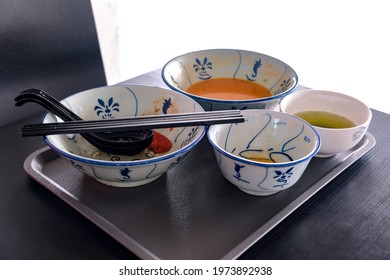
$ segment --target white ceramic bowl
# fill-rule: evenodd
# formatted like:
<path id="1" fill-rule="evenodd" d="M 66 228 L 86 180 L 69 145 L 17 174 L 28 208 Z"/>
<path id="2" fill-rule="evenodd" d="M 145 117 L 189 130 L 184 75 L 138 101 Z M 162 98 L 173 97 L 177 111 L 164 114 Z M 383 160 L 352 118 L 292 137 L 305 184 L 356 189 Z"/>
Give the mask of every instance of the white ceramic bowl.
<path id="1" fill-rule="evenodd" d="M 167 86 L 174 90 L 178 91 L 187 95 L 196 100 L 206 110 L 247 109 L 272 109 L 277 106 L 279 99 L 294 91 L 298 82 L 298 78 L 296 72 L 287 64 L 277 59 L 267 55 L 250 51 L 230 49 L 213 49 L 187 53 L 177 57 L 166 63 L 162 70 L 162 77 Z M 215 78 L 231 78 L 248 80 L 254 83 L 260 84 L 268 89 L 271 93 L 271 97 L 258 98 L 243 100 L 227 100 L 203 97 L 187 92 L 188 87 L 200 81 L 207 80 Z"/>
<path id="2" fill-rule="evenodd" d="M 281 100 L 280 105 L 280 111 L 295 115 L 300 112 L 307 111 L 321 111 L 328 112 L 342 116 L 352 121 L 355 125 L 348 128 L 327 128 L 315 126 L 320 135 L 322 143 L 319 151 L 316 157 L 329 157 L 338 153 L 346 151 L 354 147 L 362 139 L 368 128 L 372 117 L 372 113 L 369 107 L 359 100 L 347 95 L 335 92 L 323 90 L 314 90 L 309 89 L 295 92 Z"/>
<path id="3" fill-rule="evenodd" d="M 241 190 L 252 195 L 264 196 L 271 195 L 288 188 L 295 184 L 301 176 L 309 163 L 320 147 L 320 138 L 316 130 L 308 123 L 294 116 L 280 112 L 274 111 L 252 109 L 241 111 L 247 121 L 238 124 L 214 125 L 209 127 L 208 134 L 209 140 L 213 147 L 220 170 L 225 178 Z M 261 158 L 270 160 L 270 162 L 258 162 L 252 158 Z"/>
<path id="4" fill-rule="evenodd" d="M 169 138 L 173 145 L 172 149 L 166 153 L 157 154 L 147 149 L 134 156 L 126 156 L 103 153 L 90 144 L 78 134 L 74 135 L 51 135 L 44 138 L 47 144 L 76 168 L 100 182 L 107 185 L 121 187 L 132 187 L 146 184 L 156 179 L 179 163 L 183 158 L 201 139 L 205 134 L 206 130 L 204 126 L 158 129 L 155 130 Z M 204 111 L 201 106 L 192 99 L 180 93 L 163 88 L 137 85 L 139 86 L 111 86 L 92 89 L 81 92 L 66 98 L 61 102 L 85 120 L 155 114 L 164 114 L 188 112 L 199 112 Z M 57 122 L 57 118 L 51 113 L 47 113 L 43 120 L 44 123 Z"/>

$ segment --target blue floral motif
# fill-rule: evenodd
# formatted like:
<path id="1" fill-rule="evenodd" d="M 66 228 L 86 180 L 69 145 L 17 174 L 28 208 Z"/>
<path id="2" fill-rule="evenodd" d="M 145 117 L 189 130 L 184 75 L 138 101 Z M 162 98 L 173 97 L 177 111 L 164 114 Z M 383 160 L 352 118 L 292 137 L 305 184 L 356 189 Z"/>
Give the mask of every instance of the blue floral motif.
<path id="1" fill-rule="evenodd" d="M 130 175 L 129 175 L 132 170 L 131 170 L 126 167 L 125 169 L 121 169 L 120 172 L 120 173 L 123 177 L 124 180 L 128 180 L 131 179 Z"/>
<path id="2" fill-rule="evenodd" d="M 248 74 L 246 75 L 247 79 L 251 81 L 255 81 L 258 73 L 258 70 L 262 64 L 261 63 L 261 59 L 260 59 L 254 62 L 253 70 L 253 73 L 249 76 Z"/>
<path id="3" fill-rule="evenodd" d="M 111 97 L 106 104 L 102 99 L 99 98 L 98 101 L 99 105 L 95 106 L 94 109 L 95 110 L 97 115 L 99 116 L 101 115 L 103 119 L 110 118 L 112 118 L 112 112 L 115 111 L 119 112 L 119 103 L 114 103 L 113 97 Z"/>
<path id="4" fill-rule="evenodd" d="M 76 168 L 82 171 L 85 171 L 85 169 L 83 168 L 84 167 L 78 164 L 72 160 L 69 160 L 70 163 Z"/>
<path id="5" fill-rule="evenodd" d="M 196 136 L 197 135 L 198 127 L 193 127 L 189 133 L 188 134 L 186 139 L 182 142 L 181 147 L 181 148 L 185 146 L 191 142 Z"/>
<path id="6" fill-rule="evenodd" d="M 211 78 L 213 76 L 207 72 L 209 70 L 207 69 L 212 70 L 213 68 L 212 62 L 209 62 L 207 57 L 205 57 L 202 62 L 199 58 L 195 58 L 196 64 L 193 65 L 195 72 L 198 72 L 198 78 L 203 80 L 207 80 Z"/>
<path id="7" fill-rule="evenodd" d="M 240 165 L 237 163 L 235 163 L 235 165 L 234 169 L 236 173 L 236 174 L 232 176 L 238 180 L 238 181 L 242 181 L 246 183 L 250 183 L 249 182 L 241 178 L 241 174 L 240 172 L 242 168 L 246 168 L 244 167 L 246 166 Z"/>
<path id="8" fill-rule="evenodd" d="M 277 174 L 272 178 L 276 179 L 277 184 L 273 186 L 276 187 L 282 187 L 282 188 L 287 185 L 288 185 L 288 179 L 294 174 L 290 171 L 292 171 L 294 167 L 291 167 L 291 168 L 284 172 L 279 170 L 275 170 L 275 174 Z"/>
<path id="9" fill-rule="evenodd" d="M 171 98 L 167 99 L 164 99 L 162 110 L 164 114 L 167 114 L 167 110 L 172 106 Z"/>
<path id="10" fill-rule="evenodd" d="M 275 91 L 274 95 L 280 94 L 281 93 L 287 90 L 288 88 L 291 84 L 291 78 L 290 78 L 286 80 L 282 80 L 284 81 L 279 85 L 279 89 Z"/>
<path id="11" fill-rule="evenodd" d="M 184 157 L 181 156 L 177 158 L 177 160 L 169 164 L 168 168 L 166 169 L 168 170 L 172 168 L 178 164 L 182 159 Z"/>

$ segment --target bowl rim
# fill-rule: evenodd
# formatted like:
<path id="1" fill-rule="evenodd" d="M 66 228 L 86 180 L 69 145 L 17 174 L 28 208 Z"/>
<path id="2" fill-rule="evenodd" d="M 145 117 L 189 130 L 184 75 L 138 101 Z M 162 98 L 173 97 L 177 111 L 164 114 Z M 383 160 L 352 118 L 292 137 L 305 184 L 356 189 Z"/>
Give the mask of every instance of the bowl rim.
<path id="1" fill-rule="evenodd" d="M 173 58 L 166 62 L 161 71 L 161 76 L 165 84 L 171 89 L 182 93 L 196 100 L 200 100 L 203 102 L 211 102 L 221 104 L 233 104 L 231 103 L 239 104 L 256 103 L 260 101 L 269 101 L 282 98 L 286 96 L 294 91 L 298 85 L 298 76 L 295 70 L 288 64 L 281 60 L 269 55 L 253 51 L 240 49 L 220 48 L 216 48 L 214 49 L 207 49 L 194 51 L 185 53 L 177 56 Z M 166 72 L 166 68 L 172 63 L 179 58 L 189 54 L 193 54 L 201 52 L 206 52 L 208 51 L 233 51 L 247 53 L 251 53 L 260 55 L 281 63 L 285 65 L 285 67 L 292 71 L 294 80 L 294 85 L 288 90 L 280 94 L 275 95 L 268 97 L 264 97 L 255 99 L 237 100 L 226 100 L 210 98 L 205 98 L 198 95 L 192 94 L 180 89 L 169 83 L 165 76 Z"/>
<path id="2" fill-rule="evenodd" d="M 93 165 L 106 166 L 140 166 L 163 162 L 170 159 L 175 158 L 188 152 L 197 144 L 201 141 L 206 133 L 206 126 L 194 126 L 196 127 L 200 127 L 202 130 L 197 138 L 192 141 L 191 143 L 175 151 L 160 156 L 147 159 L 136 160 L 128 161 L 114 161 L 94 159 L 87 157 L 82 156 L 68 152 L 59 148 L 55 146 L 49 138 L 56 136 L 54 135 L 43 136 L 43 139 L 46 144 L 55 151 L 62 156 L 66 158 Z M 61 102 L 73 96 L 81 94 L 87 91 L 103 88 L 126 87 L 141 87 L 161 89 L 165 91 L 171 91 L 171 90 L 164 88 L 156 86 L 142 85 L 112 85 L 110 86 L 104 86 L 88 89 L 68 96 L 62 99 Z M 46 112 L 41 119 L 41 123 L 44 121 L 48 114 L 55 115 L 50 112 Z M 201 110 L 204 110 L 198 103 L 187 96 L 184 97 L 192 100 Z M 181 94 L 176 92 L 175 94 Z"/>
<path id="3" fill-rule="evenodd" d="M 214 125 L 210 126 L 207 132 L 207 136 L 212 146 L 219 152 L 227 157 L 237 161 L 242 162 L 246 164 L 264 167 L 285 167 L 292 166 L 305 161 L 310 160 L 317 154 L 321 146 L 321 138 L 317 130 L 309 123 L 293 115 L 286 113 L 277 111 L 258 109 L 247 109 L 242 112 L 249 112 L 254 111 L 264 113 L 269 113 L 279 115 L 286 115 L 291 118 L 293 118 L 304 124 L 313 131 L 316 138 L 317 142 L 315 146 L 310 153 L 293 161 L 276 163 L 259 162 L 250 160 L 230 153 L 222 148 L 216 143 L 211 139 L 211 133 L 210 131 L 219 125 Z M 221 124 L 222 125 L 226 124 Z"/>
<path id="4" fill-rule="evenodd" d="M 372 112 L 370 107 L 362 101 L 361 100 L 350 95 L 334 91 L 328 90 L 307 89 L 304 89 L 296 91 L 295 90 L 294 94 L 317 94 L 323 96 L 327 95 L 339 97 L 350 100 L 359 104 L 363 107 L 367 109 L 368 117 L 362 122 L 351 127 L 345 128 L 330 128 L 317 126 L 313 125 L 317 130 L 330 131 L 344 131 L 355 130 L 360 127 L 364 126 L 370 123 L 372 119 Z M 286 98 L 282 98 L 279 103 L 279 107 L 280 111 L 287 114 L 292 114 L 287 112 L 281 106 L 287 102 L 288 102 L 288 97 Z"/>

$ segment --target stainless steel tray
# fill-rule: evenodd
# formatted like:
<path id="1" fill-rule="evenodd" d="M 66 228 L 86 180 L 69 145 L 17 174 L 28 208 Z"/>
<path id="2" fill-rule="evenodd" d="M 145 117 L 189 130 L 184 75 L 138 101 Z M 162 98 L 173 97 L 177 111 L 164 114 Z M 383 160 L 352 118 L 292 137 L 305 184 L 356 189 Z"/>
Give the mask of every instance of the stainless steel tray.
<path id="1" fill-rule="evenodd" d="M 105 186 L 86 176 L 74 168 L 49 148 L 43 148 L 31 154 L 25 161 L 24 168 L 28 174 L 141 258 L 146 259 L 235 259 L 330 181 L 375 146 L 375 138 L 368 132 L 360 143 L 354 148 L 346 152 L 327 159 L 314 158 L 301 178 L 293 187 L 271 196 L 265 197 L 252 196 L 242 192 L 224 178 L 219 171 L 211 146 L 206 137 L 188 155 L 180 164 L 155 181 L 147 185 L 134 188 L 118 188 Z"/>

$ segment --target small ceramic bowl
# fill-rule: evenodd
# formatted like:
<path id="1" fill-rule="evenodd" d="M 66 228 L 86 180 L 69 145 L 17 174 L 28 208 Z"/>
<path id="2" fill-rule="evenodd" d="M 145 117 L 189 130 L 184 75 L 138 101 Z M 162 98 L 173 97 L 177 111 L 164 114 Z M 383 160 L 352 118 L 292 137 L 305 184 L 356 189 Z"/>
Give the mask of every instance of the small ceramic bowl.
<path id="1" fill-rule="evenodd" d="M 312 120 L 307 119 L 316 129 L 320 134 L 322 143 L 319 151 L 315 157 L 329 157 L 339 153 L 344 152 L 354 147 L 362 139 L 368 128 L 372 117 L 372 113 L 369 107 L 359 100 L 347 95 L 335 92 L 323 90 L 301 90 L 293 93 L 280 101 L 280 111 L 295 115 L 304 112 L 312 111 L 317 112 L 324 112 L 334 114 L 343 120 L 349 120 L 351 123 L 344 126 L 338 124 L 326 123 L 318 123 L 318 121 L 324 122 L 332 122 L 325 117 L 320 115 L 311 116 Z"/>
<path id="2" fill-rule="evenodd" d="M 213 147 L 220 170 L 225 178 L 241 190 L 252 195 L 263 196 L 271 195 L 289 188 L 295 184 L 301 176 L 312 158 L 317 153 L 320 146 L 320 138 L 316 130 L 308 123 L 294 116 L 280 112 L 274 111 L 252 109 L 241 111 L 247 121 L 238 124 L 214 125 L 209 127 L 208 134 L 209 140 Z"/>
<path id="3" fill-rule="evenodd" d="M 167 152 L 159 153 L 148 148 L 136 155 L 132 156 L 117 155 L 104 153 L 90 144 L 78 134 L 68 135 L 52 135 L 44 137 L 46 144 L 76 168 L 100 182 L 107 185 L 119 187 L 130 187 L 143 185 L 155 180 L 170 169 L 177 165 L 184 157 L 201 139 L 207 131 L 203 125 L 194 127 L 158 129 L 154 130 L 167 137 L 172 144 L 172 148 Z M 83 119 L 87 120 L 145 115 L 165 114 L 189 112 L 200 112 L 204 111 L 201 106 L 192 99 L 180 93 L 163 88 L 137 85 L 139 86 L 108 86 L 87 90 L 68 97 L 60 101 Z M 59 121 L 52 113 L 47 113 L 43 120 L 45 124 Z"/>
<path id="4" fill-rule="evenodd" d="M 174 90 L 181 92 L 194 99 L 206 110 L 247 109 L 272 109 L 277 106 L 279 99 L 294 91 L 298 82 L 298 78 L 296 72 L 287 64 L 277 59 L 267 55 L 250 51 L 230 49 L 212 49 L 187 53 L 177 57 L 166 63 L 162 70 L 162 77 L 167 86 Z M 199 82 L 214 80 L 220 78 L 231 78 L 237 80 L 241 80 L 265 87 L 269 94 L 267 97 L 249 97 L 245 100 L 240 100 L 236 97 L 231 97 L 237 99 L 226 99 L 226 97 L 208 97 L 202 96 L 188 92 L 189 87 Z"/>

